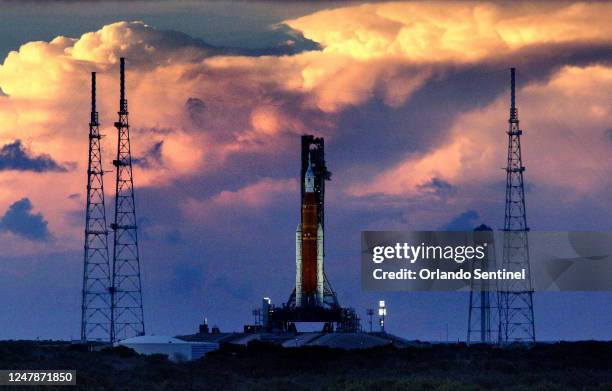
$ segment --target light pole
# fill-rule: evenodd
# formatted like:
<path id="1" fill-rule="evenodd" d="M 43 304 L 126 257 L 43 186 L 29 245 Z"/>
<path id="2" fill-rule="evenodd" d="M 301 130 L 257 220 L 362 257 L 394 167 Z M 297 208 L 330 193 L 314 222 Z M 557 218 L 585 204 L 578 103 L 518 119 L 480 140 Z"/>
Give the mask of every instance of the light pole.
<path id="1" fill-rule="evenodd" d="M 380 300 L 379 303 L 379 307 L 378 311 L 380 328 L 383 333 L 385 332 L 385 321 L 387 313 L 387 311 L 384 300 Z"/>

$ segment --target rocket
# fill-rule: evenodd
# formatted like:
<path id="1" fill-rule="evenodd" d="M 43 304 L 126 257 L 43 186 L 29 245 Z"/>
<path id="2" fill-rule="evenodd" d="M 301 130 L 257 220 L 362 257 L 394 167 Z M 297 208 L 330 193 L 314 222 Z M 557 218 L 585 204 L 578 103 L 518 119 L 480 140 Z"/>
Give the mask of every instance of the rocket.
<path id="1" fill-rule="evenodd" d="M 322 226 L 318 220 L 317 206 L 314 188 L 315 177 L 309 155 L 308 167 L 304 176 L 305 185 L 305 192 L 301 207 L 301 221 L 296 230 L 296 285 L 295 289 L 296 295 L 296 307 L 309 306 L 323 306 L 323 300 L 324 276 L 323 269 L 323 231 Z"/>

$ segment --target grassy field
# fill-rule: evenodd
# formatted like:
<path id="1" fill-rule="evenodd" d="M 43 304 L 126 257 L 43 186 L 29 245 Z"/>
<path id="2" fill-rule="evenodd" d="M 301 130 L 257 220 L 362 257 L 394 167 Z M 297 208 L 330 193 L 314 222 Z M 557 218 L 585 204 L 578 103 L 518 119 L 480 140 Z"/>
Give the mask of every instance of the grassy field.
<path id="1" fill-rule="evenodd" d="M 467 390 L 490 389 L 519 390 L 612 390 L 612 342 L 586 342 L 539 345 L 532 347 L 499 348 L 483 346 L 443 345 L 398 349 L 387 347 L 356 351 L 347 351 L 324 348 L 307 348 L 285 349 L 257 342 L 248 346 L 227 346 L 199 361 L 180 363 L 169 362 L 164 356 L 140 356 L 128 349 L 109 349 L 98 352 L 88 352 L 77 346 L 48 342 L 0 341 L 0 369 L 77 369 L 78 389 L 105 390 L 289 390 Z"/>

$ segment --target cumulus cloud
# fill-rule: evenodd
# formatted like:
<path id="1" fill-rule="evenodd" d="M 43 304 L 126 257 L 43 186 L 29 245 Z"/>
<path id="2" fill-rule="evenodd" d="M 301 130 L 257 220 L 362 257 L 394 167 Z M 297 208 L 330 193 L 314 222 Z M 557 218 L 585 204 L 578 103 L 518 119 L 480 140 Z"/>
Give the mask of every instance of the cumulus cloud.
<path id="1" fill-rule="evenodd" d="M 445 197 L 453 195 L 456 193 L 456 188 L 450 183 L 441 179 L 434 177 L 429 181 L 425 183 L 418 186 L 420 190 L 427 194 L 432 195 L 439 197 Z"/>
<path id="2" fill-rule="evenodd" d="M 517 92 L 519 116 L 524 133 L 522 138 L 523 160 L 527 168 L 525 178 L 529 189 L 534 182 L 539 186 L 529 194 L 529 205 L 549 205 L 549 200 L 554 199 L 561 203 L 579 203 L 586 195 L 603 194 L 611 190 L 606 174 L 612 167 L 609 159 L 610 147 L 606 134 L 612 115 L 609 102 L 612 102 L 612 66 L 592 65 L 584 67 L 565 66 L 547 80 L 523 85 Z M 500 170 L 506 162 L 509 95 L 507 90 L 487 106 L 472 110 L 456 118 L 447 137 L 429 150 L 407 155 L 399 162 L 362 183 L 349 187 L 349 193 L 357 197 L 377 196 L 382 198 L 415 197 L 432 178 L 454 184 L 458 194 L 454 203 L 454 208 L 478 208 L 489 202 L 503 202 L 504 173 Z"/>
<path id="3" fill-rule="evenodd" d="M 193 121 L 195 125 L 200 126 L 204 126 L 205 123 L 202 118 L 206 107 L 205 103 L 200 98 L 189 97 L 185 103 L 185 108 L 189 115 L 189 118 Z"/>
<path id="4" fill-rule="evenodd" d="M 0 66 L 0 147 L 21 140 L 30 159 L 45 155 L 54 162 L 76 161 L 76 169 L 66 172 L 0 171 L 0 211 L 7 211 L 0 239 L 4 257 L 21 261 L 1 264 L 7 275 L 31 273 L 49 279 L 40 269 L 40 260 L 56 269 L 58 258 L 76 276 L 82 250 L 90 71 L 98 71 L 98 95 L 105 169 L 111 169 L 115 151 L 118 96 L 118 57 L 127 56 L 127 81 L 135 181 L 145 281 L 153 293 L 179 287 L 197 296 L 198 284 L 248 310 L 248 297 L 287 294 L 287 285 L 269 283 L 269 268 L 291 277 L 295 226 L 299 219 L 299 134 L 310 133 L 325 137 L 328 166 L 335 174 L 326 191 L 331 274 L 352 267 L 359 229 L 437 229 L 441 227 L 471 228 L 482 221 L 498 229 L 503 221 L 504 171 L 508 106 L 506 68 L 517 65 L 519 70 L 519 105 L 528 184 L 538 181 L 528 196 L 528 215 L 533 229 L 601 229 L 609 227 L 610 118 L 611 4 L 551 2 L 509 4 L 452 2 L 377 3 L 362 5 L 350 4 L 285 22 L 287 30 L 311 40 L 268 51 L 228 50 L 138 22 L 115 22 L 79 37 L 58 37 L 48 42 L 28 42 L 9 54 Z M 227 271 L 251 276 L 246 287 L 229 283 Z M 112 204 L 113 174 L 106 176 L 107 204 Z M 199 268 L 218 279 L 200 278 Z M 180 266 L 181 259 L 197 260 Z M 34 260 L 24 265 L 25 255 Z M 44 258 L 40 254 L 61 254 Z"/>
<path id="5" fill-rule="evenodd" d="M 468 210 L 456 216 L 450 221 L 446 224 L 440 227 L 440 230 L 451 231 L 469 231 L 473 230 L 476 226 L 477 220 L 480 216 L 476 211 L 472 210 Z"/>
<path id="6" fill-rule="evenodd" d="M 38 155 L 34 155 L 27 151 L 20 140 L 15 140 L 15 141 L 0 147 L 0 171 L 6 170 L 45 172 L 50 171 L 63 172 L 67 171 L 67 168 L 53 160 L 49 155 L 44 154 Z"/>
<path id="7" fill-rule="evenodd" d="M 226 235 L 229 229 L 232 237 L 239 234 L 249 236 L 243 240 L 257 240 L 261 227 L 269 225 L 270 230 L 282 230 L 279 221 L 285 218 L 281 212 L 292 208 L 299 199 L 299 185 L 296 179 L 259 178 L 234 190 L 222 190 L 205 198 L 190 197 L 184 201 L 180 207 L 185 220 L 189 224 L 196 224 L 201 227 L 206 227 L 209 233 Z"/>
<path id="8" fill-rule="evenodd" d="M 84 34 L 77 40 L 70 40 L 74 44 L 66 48 L 66 53 L 76 60 L 82 60 L 102 64 L 116 64 L 120 57 L 128 57 L 136 64 L 143 66 L 156 66 L 171 62 L 188 62 L 197 61 L 214 54 L 219 54 L 221 50 L 200 40 L 178 31 L 163 31 L 152 28 L 142 22 L 121 22 L 107 25 L 97 31 Z"/>
<path id="9" fill-rule="evenodd" d="M 132 164 L 143 167 L 148 168 L 162 164 L 162 150 L 164 142 L 163 140 L 156 143 L 147 151 L 141 156 L 136 157 L 132 157 Z"/>
<path id="10" fill-rule="evenodd" d="M 201 216 L 229 209 L 233 210 L 240 209 L 254 213 L 261 213 L 267 208 L 278 202 L 279 198 L 284 198 L 289 194 L 297 192 L 298 188 L 298 182 L 294 179 L 283 179 L 263 178 L 255 182 L 250 183 L 236 190 L 224 190 L 214 195 L 206 200 L 192 200 L 187 204 L 188 215 L 195 216 Z"/>
<path id="11" fill-rule="evenodd" d="M 526 50 L 533 59 L 564 54 L 568 45 L 609 45 L 612 29 L 608 16 L 612 10 L 612 5 L 604 3 L 514 4 L 510 13 L 505 4 L 485 3 L 413 2 L 383 2 L 321 11 L 285 22 L 291 27 L 302 32 L 305 37 L 321 44 L 323 48 L 319 55 L 312 55 L 302 67 L 303 84 L 299 87 L 307 90 L 315 96 L 317 106 L 324 111 L 334 112 L 348 105 L 360 105 L 374 95 L 383 97 L 386 103 L 395 106 L 402 104 L 429 79 L 443 74 L 456 67 L 472 66 L 479 63 L 507 64 L 507 61 L 523 61 L 522 49 Z M 530 50 L 548 45 L 557 47 L 552 53 L 541 50 Z"/>
<path id="12" fill-rule="evenodd" d="M 297 191 L 297 180 L 293 179 L 285 179 L 277 180 L 270 178 L 264 178 L 254 183 L 246 186 L 236 191 L 223 191 L 212 198 L 212 202 L 219 205 L 224 205 L 250 207 L 260 207 L 271 204 L 277 196 Z"/>
<path id="13" fill-rule="evenodd" d="M 426 139 L 422 144 L 412 143 L 400 160 L 390 155 L 391 164 L 363 167 L 356 182 L 343 184 L 341 174 L 335 184 L 356 198 L 370 196 L 439 198 L 449 202 L 467 195 L 461 191 L 467 182 L 481 183 L 501 152 L 497 147 L 480 148 L 482 144 L 498 142 L 499 112 L 507 104 L 503 98 L 451 121 L 452 126 L 433 129 L 403 129 L 409 100 L 432 83 L 443 83 L 448 75 L 468 69 L 505 68 L 510 57 L 528 53 L 536 59 L 594 45 L 609 45 L 610 24 L 605 22 L 612 6 L 604 3 L 516 5 L 511 14 L 501 5 L 490 3 L 420 3 L 379 3 L 342 7 L 286 21 L 282 27 L 311 43 L 298 50 L 259 53 L 214 47 L 185 34 L 157 29 L 142 22 L 116 22 L 76 38 L 60 36 L 48 42 L 28 42 L 8 55 L 0 68 L 0 122 L 0 146 L 22 139 L 30 158 L 43 158 L 58 164 L 67 156 L 76 161 L 76 172 L 84 172 L 87 160 L 87 132 L 90 71 L 98 71 L 98 105 L 102 127 L 105 165 L 113 159 L 116 132 L 112 127 L 117 111 L 117 60 L 122 56 L 128 57 L 127 80 L 136 186 L 155 188 L 214 178 L 217 188 L 207 189 L 208 202 L 223 209 L 239 205 L 267 206 L 256 193 L 266 187 L 275 194 L 294 185 L 252 179 L 254 170 L 258 178 L 290 176 L 283 166 L 296 155 L 298 134 L 308 133 L 324 136 L 330 146 L 337 140 L 367 143 L 374 137 L 382 138 L 381 145 L 397 147 L 394 137 L 405 132 L 407 140 Z M 66 215 L 76 211 L 76 202 L 67 202 L 67 195 L 84 193 L 84 179 L 68 172 L 50 177 L 28 172 L 2 171 L 0 181 L 9 190 L 0 197 L 0 207 L 7 207 L 17 196 L 15 189 L 29 188 L 29 197 L 61 235 L 76 236 L 82 233 Z M 526 115 L 521 117 L 529 127 L 551 128 L 559 113 L 557 108 L 545 105 L 548 95 L 562 103 L 563 111 L 585 116 L 588 123 L 598 116 L 605 122 L 607 107 L 586 96 L 590 106 L 580 103 L 578 113 L 568 107 L 582 90 L 605 100 L 606 65 L 597 68 L 573 67 L 575 74 L 552 78 L 556 84 L 533 83 L 523 94 L 531 97 L 538 110 L 550 110 L 538 123 Z M 382 106 L 390 108 L 378 121 L 386 121 L 387 133 L 379 132 L 375 121 L 356 124 L 346 118 L 363 111 L 378 112 Z M 577 188 L 586 189 L 594 179 L 593 175 L 582 175 Z M 352 137 L 358 126 L 368 130 L 365 137 Z M 545 177 L 549 183 L 562 181 L 560 173 Z M 580 174 L 589 160 L 581 159 L 575 174 Z M 412 113 L 445 109 L 427 106 Z M 554 46 L 553 52 L 538 52 L 542 46 Z M 592 122 L 602 136 L 608 127 L 600 129 L 599 122 Z M 558 167 L 551 162 L 545 167 L 558 173 Z M 343 163 L 344 174 L 351 175 L 347 162 Z M 533 146 L 545 143 L 534 136 Z"/>
<path id="14" fill-rule="evenodd" d="M 302 32 L 305 37 L 320 43 L 326 53 L 349 56 L 361 60 L 377 58 L 401 58 L 418 63 L 454 62 L 461 63 L 478 61 L 494 56 L 499 56 L 529 45 L 580 42 L 609 42 L 612 29 L 608 16 L 612 10 L 609 3 L 548 3 L 544 4 L 520 3 L 513 4 L 511 13 L 506 4 L 485 3 L 413 2 L 388 2 L 326 10 L 288 21 L 288 25 Z"/>
<path id="15" fill-rule="evenodd" d="M 10 232 L 30 240 L 41 241 L 48 239 L 50 235 L 47 227 L 48 223 L 41 213 L 32 213 L 33 207 L 31 201 L 26 197 L 21 200 L 14 202 L 0 219 L 0 231 Z"/>

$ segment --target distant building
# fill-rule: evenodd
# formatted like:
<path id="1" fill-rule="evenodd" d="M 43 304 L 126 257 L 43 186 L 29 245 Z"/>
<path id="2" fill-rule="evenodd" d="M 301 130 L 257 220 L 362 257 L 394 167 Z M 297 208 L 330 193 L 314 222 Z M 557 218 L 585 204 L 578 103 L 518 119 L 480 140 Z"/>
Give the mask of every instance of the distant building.
<path id="1" fill-rule="evenodd" d="M 201 358 L 211 351 L 219 349 L 219 344 L 214 342 L 192 341 L 187 341 L 176 338 L 164 336 L 139 336 L 122 340 L 116 343 L 115 346 L 124 346 L 132 349 L 140 354 L 147 355 L 160 354 L 165 355 L 171 360 L 176 362 L 194 360 Z"/>

